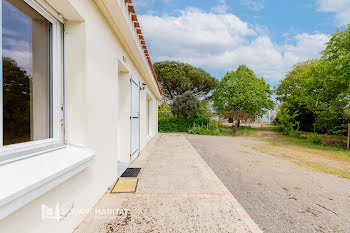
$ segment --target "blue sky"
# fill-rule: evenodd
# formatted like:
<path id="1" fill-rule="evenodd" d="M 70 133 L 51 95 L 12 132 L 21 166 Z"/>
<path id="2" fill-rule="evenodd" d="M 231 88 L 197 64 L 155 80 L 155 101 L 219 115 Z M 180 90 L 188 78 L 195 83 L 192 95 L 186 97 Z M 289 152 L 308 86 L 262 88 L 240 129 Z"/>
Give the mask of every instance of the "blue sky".
<path id="1" fill-rule="evenodd" d="M 234 70 L 241 64 L 247 64 L 259 77 L 263 76 L 270 84 L 275 85 L 295 63 L 318 57 L 328 39 L 330 34 L 350 22 L 350 0 L 237 0 L 133 0 L 153 62 L 164 60 L 178 60 L 189 63 L 204 69 L 220 80 L 227 71 Z"/>

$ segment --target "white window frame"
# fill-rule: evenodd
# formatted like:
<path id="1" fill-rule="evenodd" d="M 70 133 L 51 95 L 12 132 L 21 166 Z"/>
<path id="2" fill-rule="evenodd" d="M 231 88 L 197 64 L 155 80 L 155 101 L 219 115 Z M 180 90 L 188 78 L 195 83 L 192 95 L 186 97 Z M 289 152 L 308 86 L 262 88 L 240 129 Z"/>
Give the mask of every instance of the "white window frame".
<path id="1" fill-rule="evenodd" d="M 64 65 L 63 52 L 63 42 L 64 44 L 63 31 L 64 19 L 55 12 L 48 4 L 41 0 L 22 0 L 30 6 L 51 23 L 51 29 L 50 38 L 51 42 L 50 55 L 50 82 L 52 83 L 50 86 L 50 114 L 52 122 L 50 130 L 52 138 L 3 146 L 3 131 L 2 127 L 3 123 L 3 99 L 2 66 L 2 62 L 1 60 L 0 96 L 0 164 L 44 153 L 45 152 L 61 148 L 65 146 L 64 125 L 64 93 L 63 89 L 64 85 L 63 70 Z M 2 58 L 2 35 L 0 41 L 0 54 Z M 2 33 L 2 21 L 0 18 L 0 23 L 1 35 Z M 2 10 L 0 5 L 0 17 L 2 19 Z"/>

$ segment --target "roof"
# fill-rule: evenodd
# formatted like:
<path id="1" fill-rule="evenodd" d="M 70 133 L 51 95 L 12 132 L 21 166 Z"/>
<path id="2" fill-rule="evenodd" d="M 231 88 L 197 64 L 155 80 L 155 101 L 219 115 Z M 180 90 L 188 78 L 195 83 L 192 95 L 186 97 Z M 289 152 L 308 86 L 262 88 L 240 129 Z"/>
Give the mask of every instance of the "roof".
<path id="1" fill-rule="evenodd" d="M 159 83 L 156 76 L 151 60 L 148 49 L 147 48 L 146 43 L 142 34 L 142 30 L 141 30 L 135 10 L 134 6 L 132 4 L 132 0 L 124 0 L 124 3 L 127 4 L 128 10 L 131 14 L 131 19 L 134 25 L 134 28 L 139 36 L 139 42 L 144 52 L 144 54 L 148 62 L 150 69 L 152 72 L 153 76 L 158 88 L 159 92 L 162 94 Z"/>

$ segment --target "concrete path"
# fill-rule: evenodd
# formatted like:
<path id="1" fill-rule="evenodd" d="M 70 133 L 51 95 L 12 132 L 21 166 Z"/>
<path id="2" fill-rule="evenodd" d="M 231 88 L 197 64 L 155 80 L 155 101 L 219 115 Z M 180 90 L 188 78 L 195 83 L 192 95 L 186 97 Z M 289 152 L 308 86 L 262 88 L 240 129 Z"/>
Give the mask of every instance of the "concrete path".
<path id="1" fill-rule="evenodd" d="M 132 165 L 132 167 L 142 167 L 136 194 L 106 194 L 97 204 L 95 208 L 96 212 L 92 212 L 77 229 L 75 233 L 118 232 L 242 232 L 261 232 L 257 226 L 237 201 L 212 171 L 184 136 L 179 134 L 158 134 Z M 126 210 L 120 212 L 120 216 L 108 213 L 102 217 L 100 213 L 107 209 Z"/>
<path id="2" fill-rule="evenodd" d="M 302 151 L 302 146 L 294 151 L 286 148 L 273 146 L 261 139 L 245 137 L 220 137 L 193 135 L 188 134 L 185 136 L 226 186 L 236 197 L 253 219 L 264 232 L 278 233 L 297 232 L 339 232 L 350 233 L 350 180 L 330 174 L 315 171 L 295 164 L 298 154 L 302 152 L 303 156 L 309 156 L 310 160 L 316 157 L 308 151 Z M 266 146 L 267 150 L 260 150 Z"/>

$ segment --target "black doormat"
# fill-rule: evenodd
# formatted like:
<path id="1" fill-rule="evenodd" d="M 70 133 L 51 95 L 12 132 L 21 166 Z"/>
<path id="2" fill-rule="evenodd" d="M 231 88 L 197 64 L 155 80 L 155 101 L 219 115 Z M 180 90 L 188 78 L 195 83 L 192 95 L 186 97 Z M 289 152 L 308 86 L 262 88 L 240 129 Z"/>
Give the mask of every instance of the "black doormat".
<path id="1" fill-rule="evenodd" d="M 122 173 L 121 177 L 137 177 L 141 169 L 142 168 L 127 168 L 123 174 Z"/>

